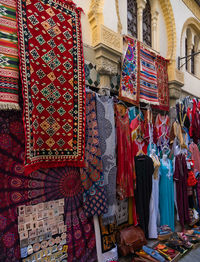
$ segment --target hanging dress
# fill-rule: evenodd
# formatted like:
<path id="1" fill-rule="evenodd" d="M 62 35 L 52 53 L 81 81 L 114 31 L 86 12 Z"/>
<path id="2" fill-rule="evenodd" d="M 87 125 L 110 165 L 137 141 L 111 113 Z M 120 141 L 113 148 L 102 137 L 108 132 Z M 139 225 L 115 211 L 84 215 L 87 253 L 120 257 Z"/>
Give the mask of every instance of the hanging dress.
<path id="1" fill-rule="evenodd" d="M 174 179 L 176 183 L 177 200 L 178 212 L 180 220 L 180 225 L 181 223 L 182 228 L 184 228 L 184 224 L 185 222 L 189 223 L 190 222 L 189 215 L 188 197 L 187 192 L 187 185 L 188 173 L 186 161 L 185 157 L 183 154 L 179 154 L 177 157 L 176 155 L 175 164 Z"/>
<path id="2" fill-rule="evenodd" d="M 149 238 L 155 238 L 155 240 L 158 236 L 157 228 L 159 215 L 159 172 L 160 162 L 158 156 L 150 155 L 151 159 L 152 158 L 154 166 L 154 173 L 152 179 L 152 190 L 150 202 L 150 206 L 149 213 L 150 213 L 149 220 L 149 227 L 148 225 L 149 233 Z"/>
<path id="3" fill-rule="evenodd" d="M 117 194 L 120 200 L 122 200 L 128 197 L 132 197 L 134 194 L 134 181 L 135 179 L 134 174 L 134 170 L 132 152 L 131 138 L 130 133 L 129 120 L 128 111 L 126 110 L 124 115 L 123 116 L 120 112 L 120 105 L 116 104 L 115 107 L 116 112 L 116 116 L 117 150 L 117 160 L 118 158 L 117 165 Z"/>
<path id="4" fill-rule="evenodd" d="M 161 163 L 160 168 L 160 172 L 159 192 L 159 200 L 160 220 L 160 225 L 169 225 L 173 232 L 174 230 L 174 195 L 173 174 L 173 168 L 172 161 L 168 158 L 165 162 L 162 158 L 160 162 Z"/>
<path id="5" fill-rule="evenodd" d="M 147 155 L 144 155 L 140 156 L 136 156 L 135 159 L 136 179 L 136 188 L 135 192 L 136 208 L 139 219 L 139 223 L 144 232 L 146 237 L 148 237 L 149 214 L 149 209 L 150 199 L 152 191 L 152 176 L 154 172 L 154 168 L 152 159 L 148 156 Z"/>
<path id="6" fill-rule="evenodd" d="M 158 114 L 156 118 L 155 125 L 155 126 L 157 133 L 157 145 L 161 151 L 163 146 L 168 144 L 169 142 L 170 123 L 169 117 L 168 115 L 162 116 L 160 115 L 162 114 Z"/>

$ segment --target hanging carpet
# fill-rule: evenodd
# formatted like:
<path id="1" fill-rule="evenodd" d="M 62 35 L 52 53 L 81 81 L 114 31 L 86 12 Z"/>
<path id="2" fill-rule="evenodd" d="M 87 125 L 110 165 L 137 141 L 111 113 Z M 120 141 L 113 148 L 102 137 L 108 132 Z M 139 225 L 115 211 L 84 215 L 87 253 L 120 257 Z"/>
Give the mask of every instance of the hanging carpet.
<path id="1" fill-rule="evenodd" d="M 0 0 L 0 110 L 14 109 L 18 110 L 20 109 L 18 101 L 18 81 L 19 77 L 18 56 L 18 48 L 17 33 L 16 10 L 16 0 Z"/>
<path id="2" fill-rule="evenodd" d="M 83 53 L 82 46 L 80 16 L 81 10 L 75 6 L 72 2 L 66 1 L 48 0 L 32 1 L 17 0 L 17 13 L 19 34 L 20 68 L 24 100 L 24 124 L 26 141 L 25 162 L 25 172 L 29 173 L 37 169 L 62 166 L 83 166 L 84 162 L 85 108 L 84 71 Z"/>
<path id="3" fill-rule="evenodd" d="M 167 60 L 160 56 L 157 56 L 156 59 L 157 80 L 158 95 L 159 107 L 158 105 L 159 109 L 169 111 L 169 96 L 168 79 L 168 75 L 167 70 L 168 60 Z"/>
<path id="4" fill-rule="evenodd" d="M 139 76 L 140 82 L 139 80 L 140 86 L 140 102 L 151 103 L 149 104 L 157 105 L 159 104 L 158 99 L 157 75 L 156 64 L 156 55 L 150 51 L 145 48 L 142 44 L 139 44 L 140 48 L 139 49 L 139 53 L 140 69 Z"/>
<path id="5" fill-rule="evenodd" d="M 20 113 L 15 113 L 7 112 L 0 112 L 0 198 L 0 261 L 9 262 L 17 262 L 21 261 L 20 257 L 20 253 L 18 232 L 17 207 L 21 205 L 33 205 L 39 203 L 58 199 L 65 198 L 65 223 L 67 226 L 67 234 L 68 256 L 67 261 L 71 261 L 91 262 L 96 261 L 96 256 L 95 237 L 93 223 L 93 218 L 87 218 L 82 207 L 83 203 L 82 196 L 83 191 L 80 179 L 80 175 L 78 169 L 73 167 L 63 168 L 48 169 L 34 172 L 28 176 L 24 174 L 23 162 L 24 156 L 24 139 L 23 126 Z"/>
<path id="6" fill-rule="evenodd" d="M 138 74 L 138 45 L 137 40 L 136 40 L 126 37 L 126 42 L 127 40 L 126 47 L 127 45 L 125 56 L 123 62 L 121 76 L 121 81 L 119 93 L 120 98 L 123 100 L 137 105 L 139 102 L 139 95 Z"/>

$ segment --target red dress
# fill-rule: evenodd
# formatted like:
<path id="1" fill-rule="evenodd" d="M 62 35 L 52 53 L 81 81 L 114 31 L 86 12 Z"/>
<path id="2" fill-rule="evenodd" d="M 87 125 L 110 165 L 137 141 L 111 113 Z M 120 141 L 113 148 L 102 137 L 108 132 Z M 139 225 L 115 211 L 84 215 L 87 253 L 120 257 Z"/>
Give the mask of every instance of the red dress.
<path id="1" fill-rule="evenodd" d="M 134 169 L 132 152 L 131 139 L 128 111 L 126 109 L 126 113 L 123 116 L 120 114 L 118 105 L 115 106 L 116 113 L 116 117 L 117 149 L 117 193 L 120 200 L 122 200 L 128 197 L 132 197 L 134 194 L 134 179 L 135 181 L 134 173 Z"/>

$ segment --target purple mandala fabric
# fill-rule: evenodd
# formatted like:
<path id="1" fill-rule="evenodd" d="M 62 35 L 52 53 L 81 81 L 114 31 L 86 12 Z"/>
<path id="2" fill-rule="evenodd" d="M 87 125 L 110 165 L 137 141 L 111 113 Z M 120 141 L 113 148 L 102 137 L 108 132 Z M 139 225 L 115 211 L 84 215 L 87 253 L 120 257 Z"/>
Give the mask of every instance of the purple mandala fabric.
<path id="1" fill-rule="evenodd" d="M 79 169 L 75 168 L 61 168 L 36 171 L 27 176 L 24 173 L 23 163 L 24 157 L 24 139 L 23 126 L 20 113 L 4 112 L 0 112 L 0 201 L 0 261 L 9 262 L 16 262 L 20 261 L 20 255 L 17 222 L 17 207 L 24 204 L 29 205 L 36 204 L 42 202 L 59 199 L 65 197 L 65 222 L 67 226 L 68 261 L 75 261 L 88 262 L 96 261 L 96 248 L 93 224 L 93 219 L 86 217 L 82 207 L 82 195 L 83 191 L 80 179 Z"/>

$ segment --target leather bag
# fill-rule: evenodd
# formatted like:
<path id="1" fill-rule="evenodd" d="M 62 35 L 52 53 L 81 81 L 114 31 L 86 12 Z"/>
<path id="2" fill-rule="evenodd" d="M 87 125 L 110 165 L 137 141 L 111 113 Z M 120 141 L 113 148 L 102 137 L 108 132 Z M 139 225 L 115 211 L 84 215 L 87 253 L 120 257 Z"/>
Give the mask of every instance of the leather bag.
<path id="1" fill-rule="evenodd" d="M 127 228 L 125 228 L 117 232 L 116 237 L 118 248 L 119 253 L 123 256 L 126 256 L 131 253 L 134 253 L 134 251 L 141 249 L 142 246 L 147 244 L 144 233 L 140 227 L 139 226 L 135 227 L 136 226 L 131 226 Z"/>

